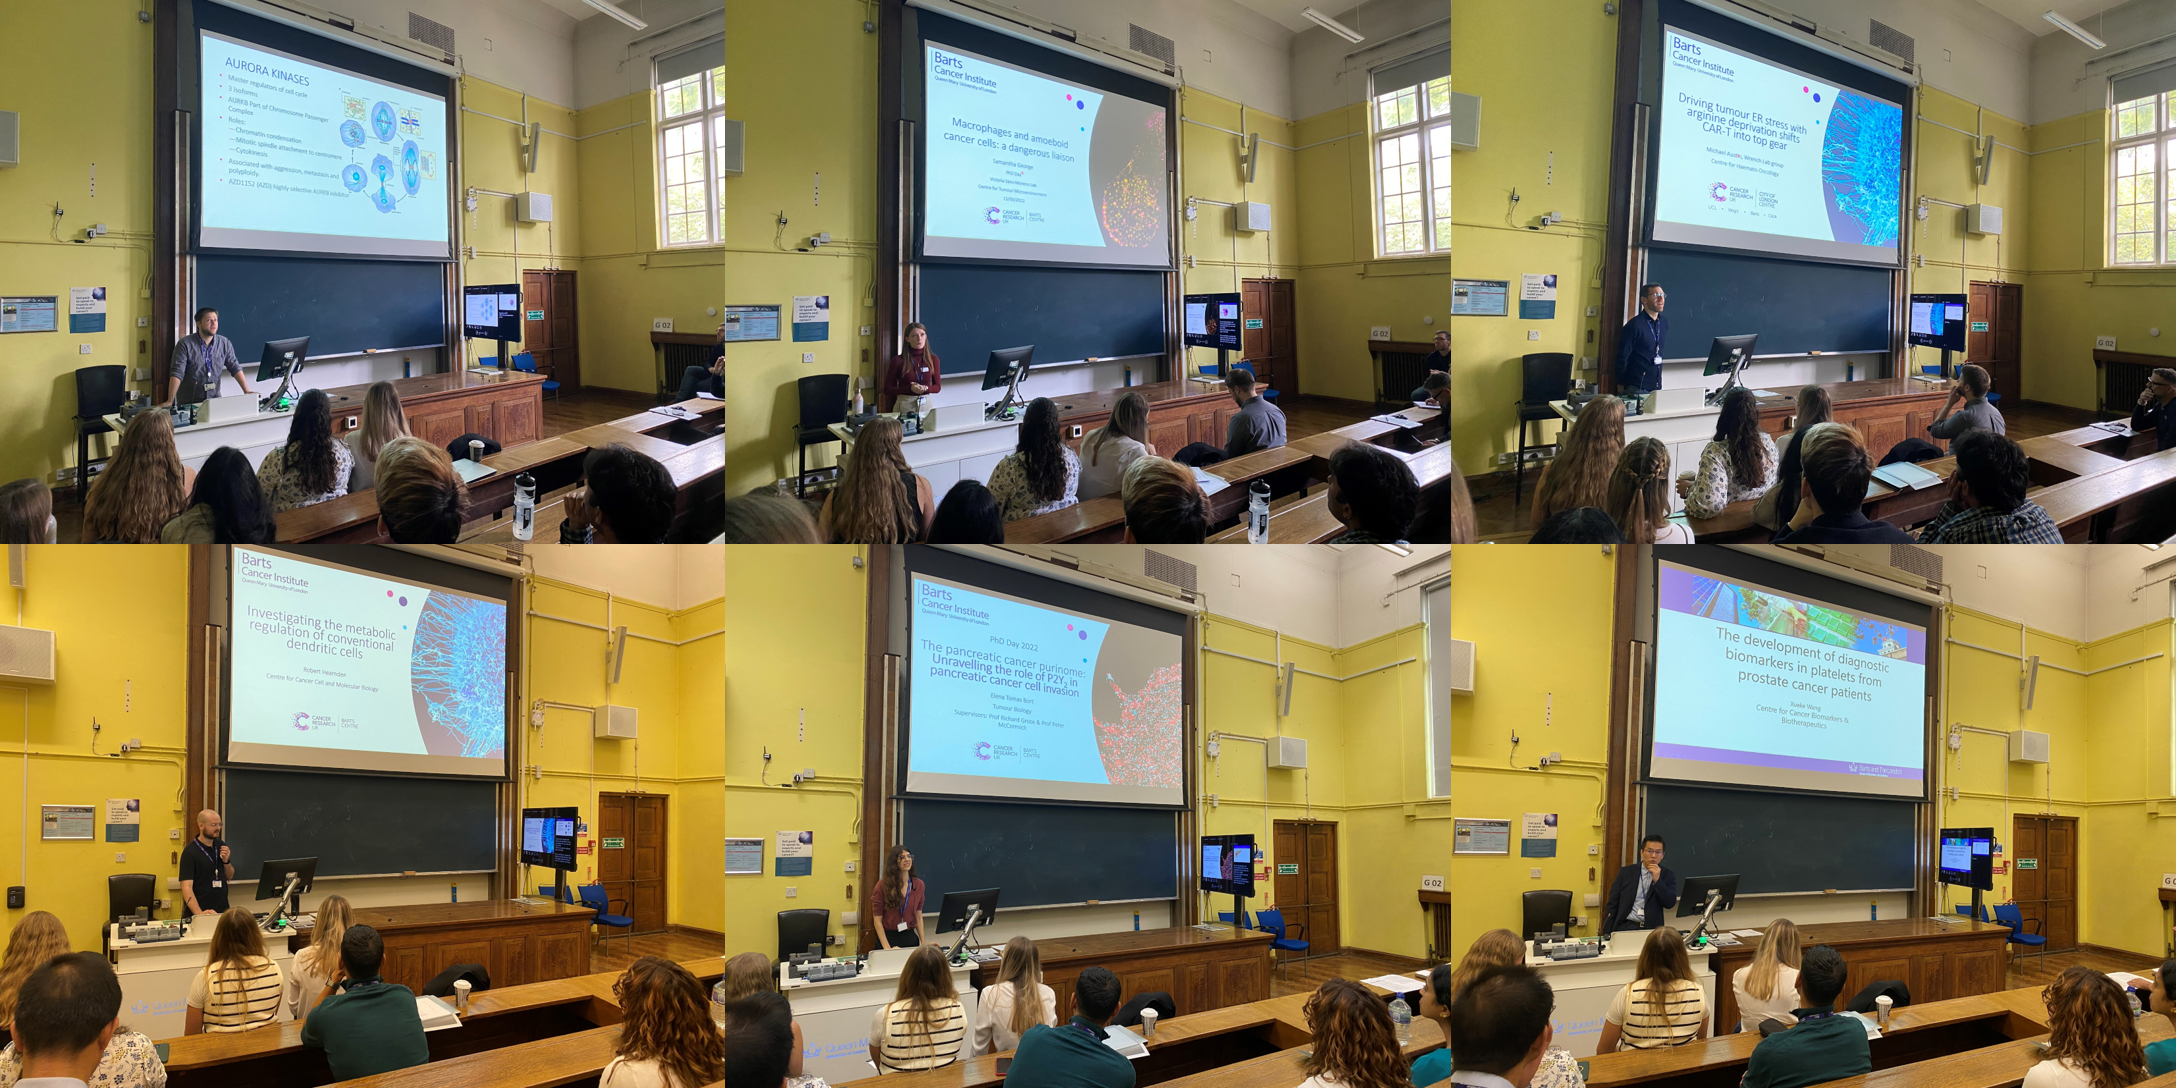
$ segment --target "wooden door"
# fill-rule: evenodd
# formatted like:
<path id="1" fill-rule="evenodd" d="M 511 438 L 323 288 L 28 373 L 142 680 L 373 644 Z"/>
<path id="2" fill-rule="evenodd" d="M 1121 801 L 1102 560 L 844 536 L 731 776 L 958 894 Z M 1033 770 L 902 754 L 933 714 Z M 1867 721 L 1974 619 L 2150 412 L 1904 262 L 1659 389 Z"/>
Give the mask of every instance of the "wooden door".
<path id="1" fill-rule="evenodd" d="M 622 901 L 613 905 L 633 919 L 632 934 L 661 932 L 666 928 L 665 905 L 666 843 L 665 797 L 648 794 L 600 794 L 597 840 L 598 875 L 609 900 Z"/>
<path id="2" fill-rule="evenodd" d="M 1297 378 L 1293 291 L 1294 281 L 1286 279 L 1250 279 L 1242 282 L 1242 356 L 1253 363 L 1259 383 L 1288 393 L 1296 390 Z"/>
<path id="3" fill-rule="evenodd" d="M 1341 952 L 1339 925 L 1336 823 L 1323 821 L 1275 821 L 1272 861 L 1276 866 L 1273 888 L 1276 905 L 1289 926 L 1287 936 L 1308 942 L 1307 957 Z M 1291 927 L 1304 924 L 1305 929 L 1294 932 Z"/>
<path id="4" fill-rule="evenodd" d="M 523 274 L 524 346 L 547 376 L 562 383 L 561 394 L 581 391 L 581 376 L 578 339 L 575 272 L 560 270 L 525 270 Z M 530 314 L 540 314 L 540 320 L 527 320 Z"/>
<path id="5" fill-rule="evenodd" d="M 2011 854 L 2013 901 L 2028 924 L 2025 931 L 2047 935 L 2047 952 L 2073 951 L 2077 944 L 2076 903 L 2076 817 L 2021 816 L 2015 816 Z M 2020 867 L 2027 859 L 2036 863 L 2034 868 Z"/>
<path id="6" fill-rule="evenodd" d="M 1968 331 L 1965 360 L 1985 367 L 1993 380 L 1993 390 L 2013 404 L 2022 399 L 2021 340 L 2022 285 L 2014 283 L 1973 282 L 1970 286 L 1967 311 Z"/>

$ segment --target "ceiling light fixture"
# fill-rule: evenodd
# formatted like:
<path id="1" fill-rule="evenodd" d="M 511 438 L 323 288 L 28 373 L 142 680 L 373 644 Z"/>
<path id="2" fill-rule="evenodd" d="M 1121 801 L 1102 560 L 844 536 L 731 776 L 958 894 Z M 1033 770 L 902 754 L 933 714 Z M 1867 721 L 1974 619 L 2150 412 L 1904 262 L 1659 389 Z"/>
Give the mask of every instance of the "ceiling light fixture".
<path id="1" fill-rule="evenodd" d="M 1378 543 L 1378 547 L 1393 554 L 1401 556 L 1408 556 L 1412 554 L 1412 549 L 1405 545 L 1394 543 Z"/>
<path id="2" fill-rule="evenodd" d="M 2055 11 L 2051 10 L 2045 13 L 2044 18 L 2048 21 L 2096 51 L 2107 47 L 2104 41 Z"/>
<path id="3" fill-rule="evenodd" d="M 1364 36 L 1334 19 L 1318 11 L 1312 7 L 1306 7 L 1301 13 L 1303 17 L 1350 43 L 1356 44 L 1364 40 Z"/>
<path id="4" fill-rule="evenodd" d="M 647 23 L 606 0 L 583 0 L 586 4 L 635 30 L 643 30 L 647 28 Z"/>

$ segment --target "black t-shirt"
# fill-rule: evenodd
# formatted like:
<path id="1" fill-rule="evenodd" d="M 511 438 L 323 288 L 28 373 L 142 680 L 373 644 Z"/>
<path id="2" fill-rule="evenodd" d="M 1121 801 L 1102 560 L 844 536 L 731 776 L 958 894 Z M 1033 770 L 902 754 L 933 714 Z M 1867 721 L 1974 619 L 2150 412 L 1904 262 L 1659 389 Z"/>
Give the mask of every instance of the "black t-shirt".
<path id="1" fill-rule="evenodd" d="M 193 890 L 197 903 L 201 908 L 222 913 L 229 908 L 229 891 L 225 875 L 225 865 L 218 861 L 219 850 L 225 845 L 222 840 L 217 840 L 207 849 L 200 838 L 192 838 L 185 843 L 181 856 L 179 879 L 193 882 Z"/>
<path id="2" fill-rule="evenodd" d="M 1428 370 L 1441 371 L 1448 371 L 1450 366 L 1450 357 L 1447 352 L 1439 351 L 1432 351 L 1425 359 L 1425 365 Z"/>

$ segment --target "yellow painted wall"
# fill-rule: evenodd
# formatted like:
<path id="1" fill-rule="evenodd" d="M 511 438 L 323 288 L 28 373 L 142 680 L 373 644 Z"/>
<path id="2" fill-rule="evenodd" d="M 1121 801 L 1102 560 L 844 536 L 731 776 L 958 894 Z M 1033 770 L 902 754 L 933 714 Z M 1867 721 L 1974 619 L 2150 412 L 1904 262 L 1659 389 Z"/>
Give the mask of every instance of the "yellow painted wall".
<path id="1" fill-rule="evenodd" d="M 461 263 L 463 282 L 471 284 L 521 283 L 520 270 L 563 268 L 581 271 L 579 255 L 582 215 L 573 143 L 560 136 L 543 135 L 536 174 L 526 173 L 520 151 L 521 129 L 496 118 L 537 121 L 548 131 L 575 131 L 575 115 L 571 110 L 474 77 L 460 79 L 461 105 L 478 113 L 461 114 L 461 186 L 506 193 L 539 192 L 554 197 L 554 223 L 516 223 L 513 199 L 478 195 L 476 212 L 461 212 L 463 245 L 474 248 L 473 258 L 463 249 Z M 469 360 L 496 359 L 495 341 L 465 340 L 461 344 Z"/>
<path id="2" fill-rule="evenodd" d="M 2096 641 L 2084 648 L 2085 667 L 2105 670 L 2085 681 L 2089 714 L 2086 719 L 2086 749 L 2092 793 L 2081 832 L 2081 940 L 2159 957 L 2170 954 L 2169 930 L 2153 892 L 2161 872 L 2176 870 L 2176 822 L 2151 816 L 2156 801 L 2172 796 L 2168 756 L 2171 750 L 2171 651 L 2176 651 L 2175 626 L 2165 620 Z"/>
<path id="3" fill-rule="evenodd" d="M 1426 668 L 1425 627 L 1414 625 L 1336 652 L 1332 674 L 1351 678 L 1336 685 L 1342 711 L 1346 809 L 1341 818 L 1340 862 L 1343 939 L 1352 946 L 1426 959 L 1432 927 L 1416 901 L 1422 874 L 1446 875 L 1441 865 L 1449 853 L 1449 823 L 1423 817 L 1440 815 L 1447 805 L 1429 799 L 1425 683 Z"/>
<path id="4" fill-rule="evenodd" d="M 1910 291 L 1926 293 L 1967 293 L 1970 281 L 2019 282 L 2030 266 L 2032 225 L 2037 219 L 2029 196 L 2032 186 L 2032 158 L 2009 148 L 2031 148 L 2027 125 L 1922 84 L 1914 130 L 1916 196 L 1961 204 L 1986 203 L 2006 210 L 2002 235 L 1968 235 L 1963 209 L 1930 204 L 1926 221 L 1912 220 L 1911 250 L 1925 261 L 1909 270 Z M 1976 183 L 1972 131 L 1992 134 L 1998 143 L 1987 185 Z M 2027 391 L 1996 389 L 2006 397 L 2032 396 L 2031 387 L 2045 378 L 2043 366 L 2036 361 L 2025 365 Z M 1939 364 L 1940 349 L 1912 347 L 1910 365 Z"/>
<path id="5" fill-rule="evenodd" d="M 1183 88 L 1179 96 L 1180 210 L 1191 197 L 1225 202 L 1256 201 L 1271 204 L 1273 230 L 1248 234 L 1233 230 L 1231 209 L 1210 204 L 1197 205 L 1197 219 L 1190 223 L 1178 218 L 1182 256 L 1194 257 L 1194 267 L 1181 267 L 1182 294 L 1238 291 L 1244 278 L 1295 277 L 1300 260 L 1302 231 L 1295 228 L 1307 218 L 1300 203 L 1294 163 L 1297 125 L 1257 109 L 1242 110 L 1240 104 L 1194 88 Z M 1239 161 L 1238 140 L 1233 131 L 1259 133 L 1260 159 L 1253 183 L 1246 183 Z M 1186 348 L 1186 367 L 1214 363 L 1215 349 Z M 1302 387 L 1315 392 L 1305 381 L 1307 353 L 1301 348 Z M 1302 314 L 1306 303 L 1296 297 Z"/>

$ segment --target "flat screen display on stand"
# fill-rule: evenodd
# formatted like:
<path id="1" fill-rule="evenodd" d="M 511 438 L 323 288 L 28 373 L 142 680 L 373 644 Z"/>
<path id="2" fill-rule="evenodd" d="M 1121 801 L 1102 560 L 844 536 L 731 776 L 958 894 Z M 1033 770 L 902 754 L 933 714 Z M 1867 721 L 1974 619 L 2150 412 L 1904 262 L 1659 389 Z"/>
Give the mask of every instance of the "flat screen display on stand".
<path id="1" fill-rule="evenodd" d="M 511 341 L 522 341 L 522 302 L 520 284 L 500 284 L 496 285 L 468 285 L 464 287 L 464 335 L 470 338 Z"/>
<path id="2" fill-rule="evenodd" d="M 1932 347 L 1954 352 L 1966 351 L 1966 337 L 1969 326 L 1967 296 L 1960 294 L 1916 294 L 1911 295 L 1907 339 L 1911 345 Z"/>
<path id="3" fill-rule="evenodd" d="M 1183 298 L 1184 314 L 1183 340 L 1186 345 L 1235 351 L 1241 348 L 1242 322 L 1242 302 L 1239 293 L 1188 294 Z"/>

